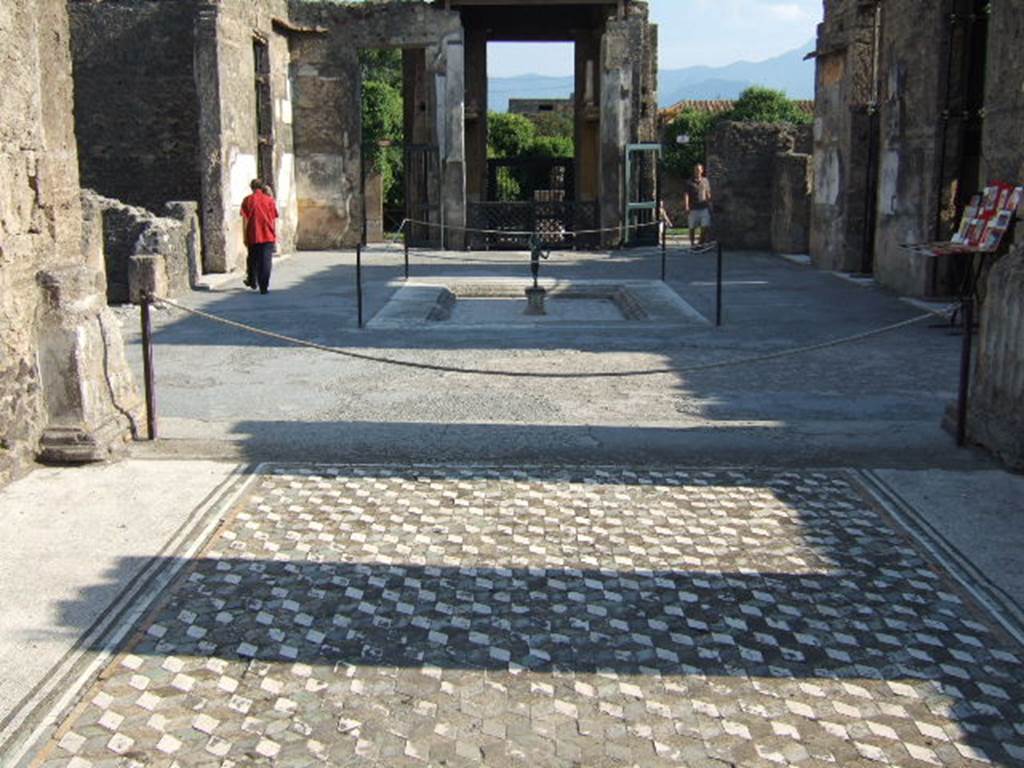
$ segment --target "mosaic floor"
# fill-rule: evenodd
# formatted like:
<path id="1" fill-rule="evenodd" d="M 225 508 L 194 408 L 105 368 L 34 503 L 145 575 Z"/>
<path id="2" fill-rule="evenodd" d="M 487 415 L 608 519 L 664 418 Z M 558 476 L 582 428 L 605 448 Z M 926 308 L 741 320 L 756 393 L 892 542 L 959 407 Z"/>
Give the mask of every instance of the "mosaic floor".
<path id="1" fill-rule="evenodd" d="M 381 469 L 264 467 L 252 490 L 35 761 L 50 766 L 667 766 L 1008 766 L 1024 764 L 1024 674 L 1021 651 L 859 492 L 845 472 L 809 473 L 580 470 Z"/>

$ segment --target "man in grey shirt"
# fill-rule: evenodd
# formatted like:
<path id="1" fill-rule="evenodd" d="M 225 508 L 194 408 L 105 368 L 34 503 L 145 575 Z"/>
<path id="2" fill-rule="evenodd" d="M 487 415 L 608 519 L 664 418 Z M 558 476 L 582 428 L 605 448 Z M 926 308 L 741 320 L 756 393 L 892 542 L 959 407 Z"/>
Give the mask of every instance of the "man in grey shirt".
<path id="1" fill-rule="evenodd" d="M 693 170 L 693 176 L 685 182 L 684 208 L 688 215 L 688 224 L 691 247 L 696 245 L 696 230 L 700 229 L 700 245 L 704 245 L 707 241 L 708 230 L 711 226 L 711 208 L 712 196 L 710 184 L 704 173 L 704 167 L 698 163 Z"/>

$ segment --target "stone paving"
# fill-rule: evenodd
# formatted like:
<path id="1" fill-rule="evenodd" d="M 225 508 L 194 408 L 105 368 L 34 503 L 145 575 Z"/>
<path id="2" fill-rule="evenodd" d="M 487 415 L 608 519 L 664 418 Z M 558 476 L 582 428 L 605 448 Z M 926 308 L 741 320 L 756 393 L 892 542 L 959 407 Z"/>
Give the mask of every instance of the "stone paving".
<path id="1" fill-rule="evenodd" d="M 410 469 L 267 466 L 206 549 L 35 760 L 42 766 L 611 766 L 1007 766 L 1024 764 L 1024 679 L 1021 651 L 861 493 L 852 474 L 830 472 Z"/>

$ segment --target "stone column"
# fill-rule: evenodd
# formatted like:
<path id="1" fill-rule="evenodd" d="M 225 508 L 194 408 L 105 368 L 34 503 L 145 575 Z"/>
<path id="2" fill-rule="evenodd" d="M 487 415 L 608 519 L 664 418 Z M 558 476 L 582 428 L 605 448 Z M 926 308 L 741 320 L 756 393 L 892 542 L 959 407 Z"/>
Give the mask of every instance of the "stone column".
<path id="1" fill-rule="evenodd" d="M 478 202 L 486 200 L 488 171 L 487 152 L 488 117 L 487 42 L 486 29 L 471 29 L 466 31 L 466 110 L 465 117 L 466 129 L 467 201 Z"/>
<path id="2" fill-rule="evenodd" d="M 439 115 L 439 129 L 443 130 L 444 140 L 441 147 L 442 165 L 442 199 L 443 219 L 446 229 L 442 247 L 457 250 L 465 248 L 466 204 L 467 191 L 466 174 L 465 124 L 465 47 L 463 38 L 448 37 L 442 44 L 443 72 L 437 72 Z"/>
<path id="3" fill-rule="evenodd" d="M 600 178 L 599 182 L 600 220 L 602 228 L 622 227 L 625 199 L 625 149 L 630 140 L 630 128 L 632 121 L 633 52 L 629 45 L 628 22 L 610 20 L 601 42 L 600 137 Z M 604 233 L 601 244 L 605 247 L 614 246 L 622 240 L 622 231 Z"/>
<path id="4" fill-rule="evenodd" d="M 977 368 L 971 394 L 968 433 L 971 440 L 983 445 L 1015 469 L 1024 470 L 1024 413 L 1021 408 L 1024 397 L 1024 246 L 1019 246 L 995 265 L 990 273 L 981 319 Z"/>
<path id="5" fill-rule="evenodd" d="M 195 67 L 199 108 L 199 155 L 201 174 L 201 208 L 203 245 L 202 249 L 203 271 L 209 273 L 222 273 L 230 270 L 227 232 L 224 226 L 226 200 L 222 181 L 223 163 L 221 152 L 222 124 L 218 42 L 219 32 L 219 5 L 202 5 L 197 12 L 195 35 Z"/>
<path id="6" fill-rule="evenodd" d="M 435 133 L 436 121 L 434 117 L 436 112 L 435 93 L 427 66 L 428 52 L 425 47 L 403 50 L 404 132 L 406 144 L 404 155 L 406 217 L 418 221 L 440 224 L 437 212 L 439 201 L 438 139 Z M 417 223 L 409 225 L 410 240 L 419 245 L 439 243 L 440 228 Z"/>
<path id="7" fill-rule="evenodd" d="M 600 171 L 600 109 L 602 70 L 600 37 L 592 28 L 575 32 L 575 142 L 576 152 L 575 165 L 576 199 L 580 202 L 592 202 L 598 199 Z"/>

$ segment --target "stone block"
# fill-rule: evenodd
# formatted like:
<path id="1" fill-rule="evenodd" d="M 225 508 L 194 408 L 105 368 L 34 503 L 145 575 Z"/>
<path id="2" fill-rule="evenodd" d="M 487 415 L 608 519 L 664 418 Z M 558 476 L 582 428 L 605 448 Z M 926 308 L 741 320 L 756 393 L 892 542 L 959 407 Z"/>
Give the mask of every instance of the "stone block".
<path id="1" fill-rule="evenodd" d="M 177 220 L 182 223 L 184 240 L 186 247 L 186 265 L 189 287 L 195 288 L 202 274 L 201 264 L 202 258 L 202 242 L 200 216 L 198 203 L 190 201 L 171 201 L 165 207 L 165 213 L 167 217 Z"/>
<path id="2" fill-rule="evenodd" d="M 169 282 L 167 278 L 166 261 L 164 256 L 157 254 L 141 254 L 130 257 L 128 264 L 129 294 L 129 302 L 136 304 L 141 303 L 146 293 L 155 296 L 168 297 Z"/>
<path id="3" fill-rule="evenodd" d="M 813 184 L 813 157 L 809 154 L 781 153 L 776 155 L 774 165 L 774 178 L 772 186 L 772 212 L 771 231 L 772 249 L 775 253 L 788 254 L 807 254 L 810 246 L 810 225 Z"/>

